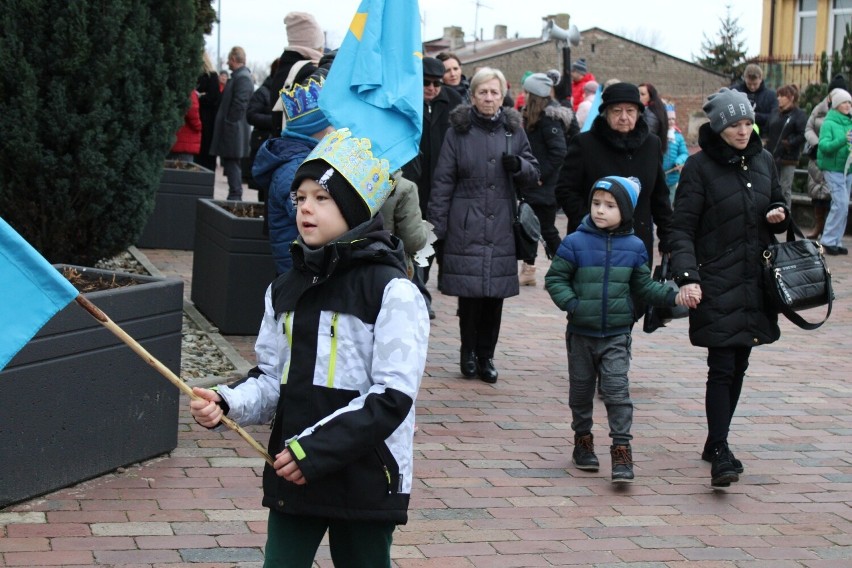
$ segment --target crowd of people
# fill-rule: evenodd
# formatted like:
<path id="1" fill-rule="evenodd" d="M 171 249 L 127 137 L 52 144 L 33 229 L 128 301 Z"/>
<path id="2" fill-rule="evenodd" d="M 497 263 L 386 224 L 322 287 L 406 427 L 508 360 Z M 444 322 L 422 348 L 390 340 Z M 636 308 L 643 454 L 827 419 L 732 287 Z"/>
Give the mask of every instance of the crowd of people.
<path id="1" fill-rule="evenodd" d="M 707 435 L 700 457 L 710 463 L 710 484 L 719 489 L 737 481 L 746 468 L 729 447 L 730 430 L 753 348 L 780 339 L 777 314 L 765 305 L 760 265 L 763 249 L 790 224 L 792 178 L 802 152 L 807 152 L 817 225 L 813 230 L 828 254 L 841 254 L 852 178 L 848 173 L 852 140 L 852 98 L 839 76 L 809 118 L 798 106 L 799 91 L 795 84 L 769 90 L 757 65 L 747 66 L 742 81 L 707 95 L 697 147 L 690 150 L 677 124 L 674 101 L 666 101 L 652 83 L 598 82 L 584 58 L 572 63 L 570 77 L 551 69 L 526 72 L 514 100 L 502 70 L 481 66 L 468 79 L 454 53 L 423 57 L 423 127 L 417 157 L 394 172 L 344 125 L 332 125 L 317 103 L 335 56 L 323 50 L 321 29 L 310 14 L 293 12 L 285 20 L 289 40 L 263 87 L 253 92 L 243 50 L 233 47 L 227 61 L 233 73 L 221 91 L 208 60 L 190 109 L 200 127 L 199 150 L 176 145 L 175 155 L 196 154 L 201 164 L 218 155 L 229 182 L 229 199 L 241 199 L 240 160 L 252 154 L 252 177 L 265 201 L 270 242 L 278 277 L 269 288 L 257 343 L 258 365 L 243 382 L 197 391 L 190 410 L 199 424 L 214 429 L 225 414 L 243 424 L 273 423 L 269 449 L 274 461 L 264 469 L 264 504 L 270 508 L 267 558 L 309 566 L 323 533 L 329 530 L 332 558 L 360 559 L 358 565 L 387 566 L 394 525 L 405 521 L 412 481 L 414 406 L 426 359 L 432 298 L 426 285 L 433 271 L 439 293 L 457 298 L 460 376 L 493 384 L 499 380 L 497 352 L 504 301 L 537 284 L 536 258 L 518 261 L 514 231 L 518 199 L 528 203 L 538 220 L 547 268 L 543 283 L 556 308 L 567 313 L 566 346 L 574 464 L 579 470 L 598 471 L 592 409 L 596 391 L 606 407 L 613 484 L 633 481 L 633 407 L 629 386 L 632 331 L 648 305 L 688 307 L 690 343 L 707 349 L 706 411 Z M 657 256 L 669 257 L 677 292 L 650 277 Z M 434 239 L 434 252 L 425 262 L 416 258 Z M 568 234 L 561 235 L 555 219 L 564 213 Z M 260 136 L 252 148 L 249 121 Z"/>

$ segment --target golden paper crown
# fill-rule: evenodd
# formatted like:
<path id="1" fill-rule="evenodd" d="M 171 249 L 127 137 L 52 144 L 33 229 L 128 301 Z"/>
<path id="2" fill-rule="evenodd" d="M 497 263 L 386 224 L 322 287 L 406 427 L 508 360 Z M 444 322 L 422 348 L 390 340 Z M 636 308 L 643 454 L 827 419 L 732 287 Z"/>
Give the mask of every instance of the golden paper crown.
<path id="1" fill-rule="evenodd" d="M 388 160 L 373 157 L 370 139 L 353 137 L 348 128 L 341 128 L 326 135 L 309 154 L 304 163 L 313 160 L 321 159 L 335 168 L 356 191 L 369 208 L 371 216 L 375 216 L 393 189 L 393 181 L 390 175 Z"/>

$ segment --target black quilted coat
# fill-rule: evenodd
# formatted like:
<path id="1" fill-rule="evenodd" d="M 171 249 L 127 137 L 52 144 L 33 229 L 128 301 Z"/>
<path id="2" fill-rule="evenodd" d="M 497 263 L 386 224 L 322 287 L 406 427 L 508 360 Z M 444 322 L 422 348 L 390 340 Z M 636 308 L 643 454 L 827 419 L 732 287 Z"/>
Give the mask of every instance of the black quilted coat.
<path id="1" fill-rule="evenodd" d="M 706 124 L 700 128 L 699 141 L 702 151 L 690 157 L 683 168 L 676 196 L 671 233 L 673 273 L 678 284 L 699 283 L 702 290 L 702 301 L 696 309 L 690 311 L 690 339 L 693 345 L 708 347 L 754 346 L 773 342 L 781 337 L 776 314 L 765 309 L 761 271 L 762 253 L 775 233 L 786 231 L 787 221 L 771 225 L 765 220 L 768 210 L 785 206 L 771 153 L 763 149 L 760 138 L 754 132 L 745 150 L 736 151 Z"/>

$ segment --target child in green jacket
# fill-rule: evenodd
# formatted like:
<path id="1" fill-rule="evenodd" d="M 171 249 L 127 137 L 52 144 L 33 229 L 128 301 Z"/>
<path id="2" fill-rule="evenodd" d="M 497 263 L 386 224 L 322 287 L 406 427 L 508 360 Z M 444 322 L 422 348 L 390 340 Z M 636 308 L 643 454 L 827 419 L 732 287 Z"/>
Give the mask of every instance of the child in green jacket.
<path id="1" fill-rule="evenodd" d="M 634 479 L 630 429 L 632 425 L 633 406 L 629 393 L 628 377 L 633 319 L 633 295 L 655 306 L 675 306 L 683 303 L 680 293 L 651 279 L 648 256 L 643 241 L 633 234 L 632 219 L 640 188 L 637 179 L 611 176 L 599 180 L 592 186 L 590 214 L 585 217 L 577 230 L 562 241 L 545 279 L 545 287 L 558 307 L 568 313 L 566 340 L 569 364 L 569 402 L 575 439 L 573 462 L 580 470 L 595 471 L 599 470 L 599 461 L 594 452 L 592 416 L 596 379 L 599 375 L 610 428 L 613 484 L 630 482 Z"/>

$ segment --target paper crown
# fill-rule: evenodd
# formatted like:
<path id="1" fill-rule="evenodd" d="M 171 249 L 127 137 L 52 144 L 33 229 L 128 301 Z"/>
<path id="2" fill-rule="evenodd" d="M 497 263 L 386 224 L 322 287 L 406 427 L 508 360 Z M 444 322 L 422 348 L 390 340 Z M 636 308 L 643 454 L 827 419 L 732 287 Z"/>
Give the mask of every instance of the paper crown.
<path id="1" fill-rule="evenodd" d="M 298 120 L 314 112 L 321 112 L 318 103 L 319 95 L 322 90 L 325 79 L 322 75 L 317 79 L 314 75 L 302 84 L 296 84 L 290 89 L 281 89 L 280 95 L 287 121 L 291 121 Z"/>
<path id="2" fill-rule="evenodd" d="M 377 213 L 393 189 L 393 182 L 390 174 L 388 161 L 373 156 L 370 139 L 353 137 L 348 128 L 341 128 L 326 135 L 308 155 L 304 162 L 320 159 L 326 162 L 342 175 L 355 190 L 368 207 L 372 217 Z"/>

